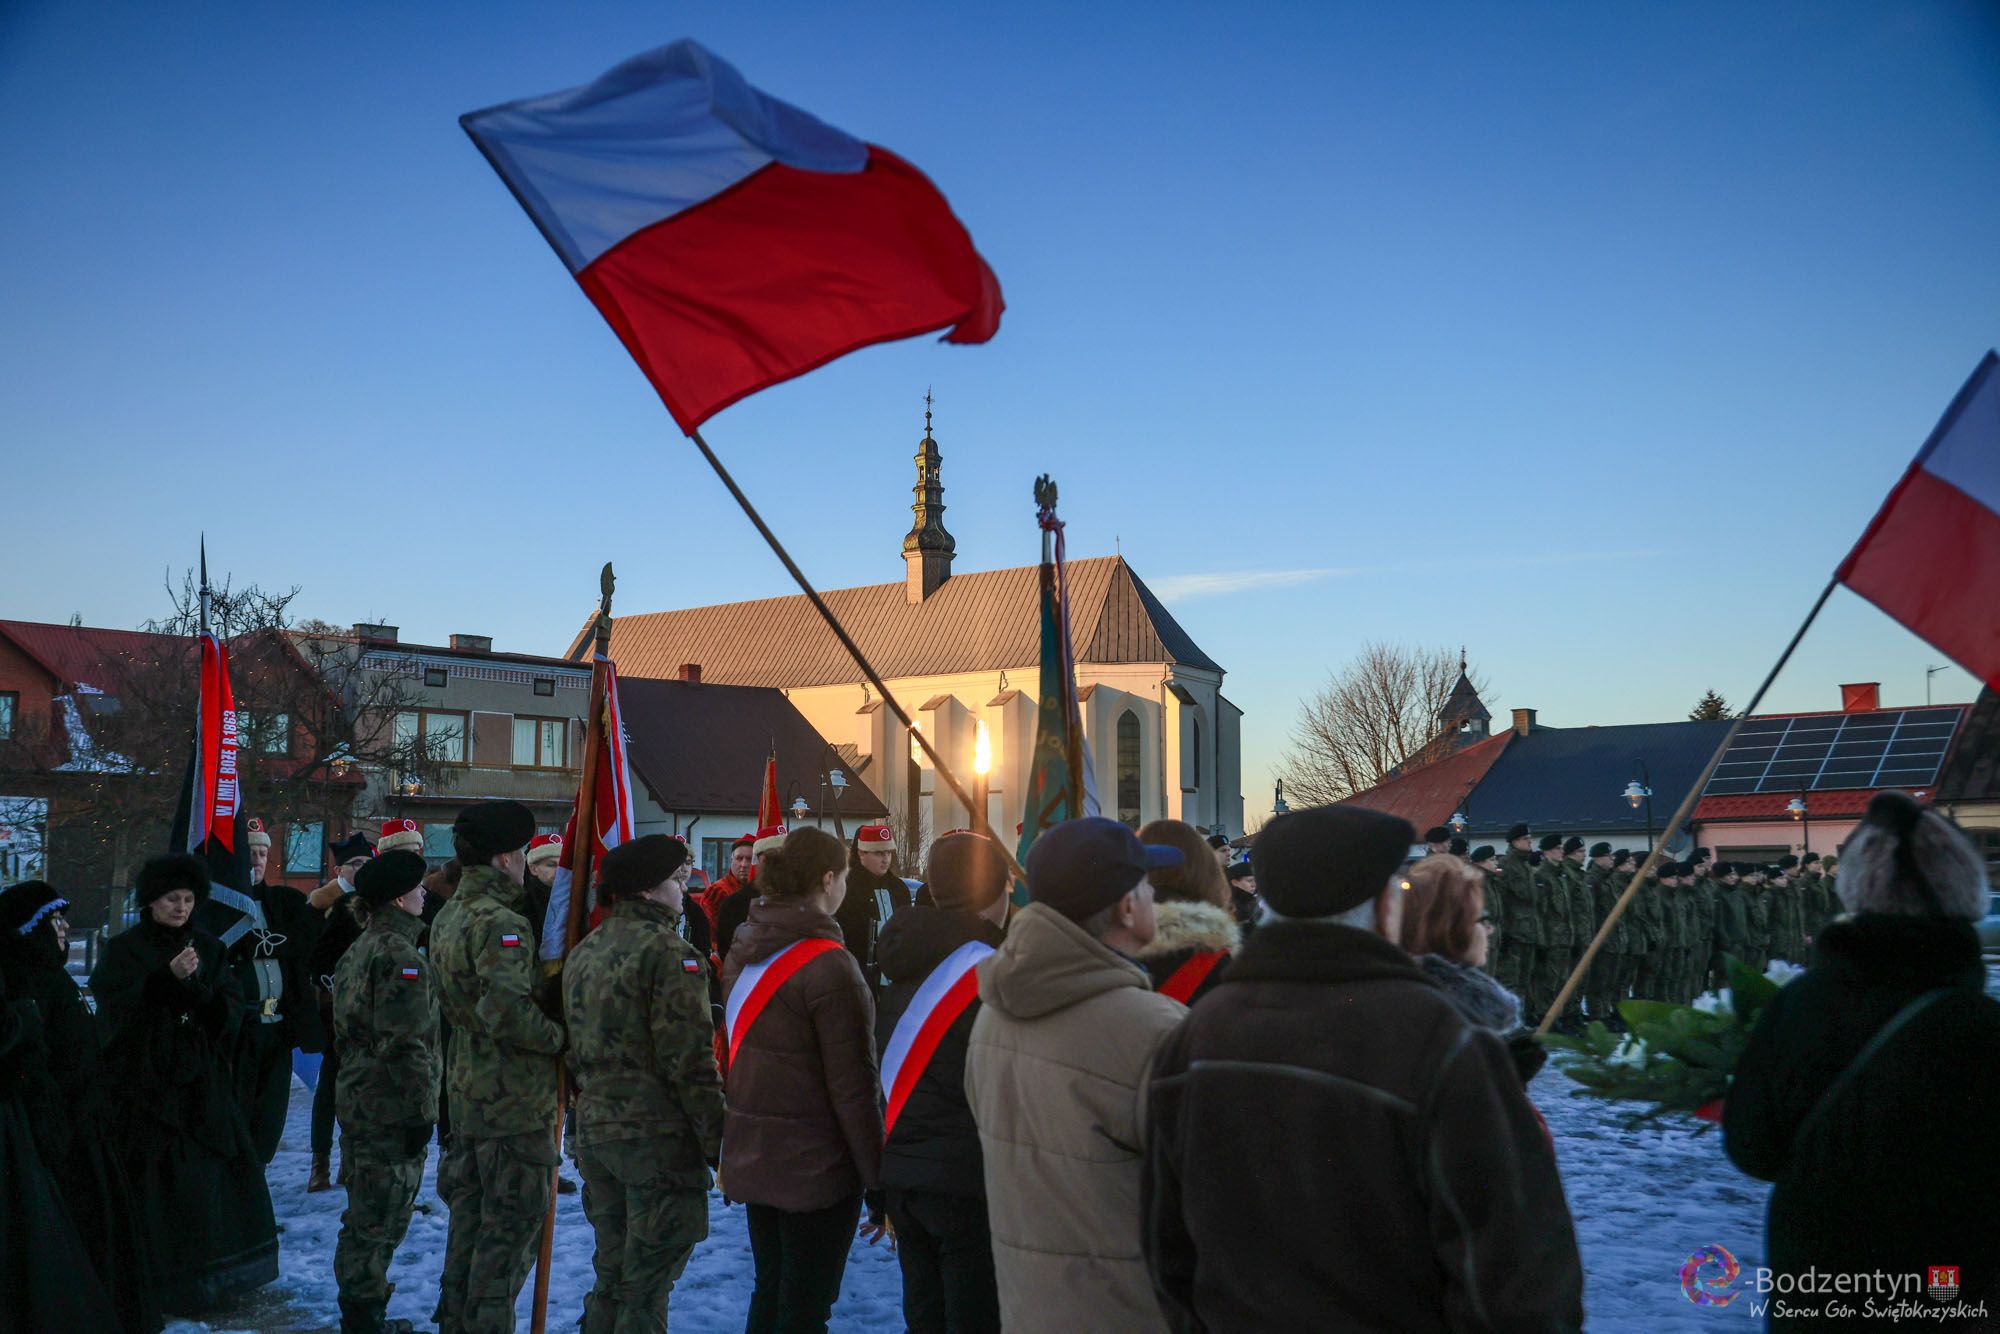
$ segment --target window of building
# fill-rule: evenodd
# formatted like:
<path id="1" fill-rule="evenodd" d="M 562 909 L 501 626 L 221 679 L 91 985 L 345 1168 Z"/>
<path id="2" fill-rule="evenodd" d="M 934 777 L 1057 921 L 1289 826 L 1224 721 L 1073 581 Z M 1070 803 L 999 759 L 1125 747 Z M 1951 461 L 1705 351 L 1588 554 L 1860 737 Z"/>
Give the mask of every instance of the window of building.
<path id="1" fill-rule="evenodd" d="M 533 690 L 535 695 L 541 697 L 553 697 L 555 690 L 555 678 L 539 677 L 534 679 Z"/>
<path id="2" fill-rule="evenodd" d="M 319 875 L 322 871 L 324 860 L 324 836 L 322 822 L 294 823 L 289 826 L 286 837 L 284 867 L 286 875 Z"/>
<path id="3" fill-rule="evenodd" d="M 1120 715 L 1116 725 L 1116 782 L 1117 818 L 1136 830 L 1140 823 L 1141 775 L 1141 725 L 1135 713 L 1129 709 Z"/>
<path id="4" fill-rule="evenodd" d="M 263 755 L 288 755 L 291 750 L 291 727 L 288 713 L 280 711 L 263 716 L 240 708 L 237 712 L 239 728 L 239 744 L 253 753 Z"/>
<path id="5" fill-rule="evenodd" d="M 447 669 L 442 667 L 425 667 L 424 672 L 424 685 L 428 688 L 443 688 L 447 686 L 448 680 Z"/>
<path id="6" fill-rule="evenodd" d="M 10 740 L 14 738 L 16 729 L 19 697 L 17 692 L 0 692 L 0 740 Z"/>
<path id="7" fill-rule="evenodd" d="M 448 822 L 427 822 L 422 825 L 422 855 L 429 860 L 447 860 L 455 855 L 452 839 L 452 824 Z"/>
<path id="8" fill-rule="evenodd" d="M 468 717 L 464 712 L 425 709 L 399 712 L 394 718 L 393 743 L 399 751 L 412 756 L 423 753 L 440 763 L 465 764 Z"/>
<path id="9" fill-rule="evenodd" d="M 568 719 L 523 717 L 516 716 L 513 723 L 512 762 L 515 767 L 560 769 L 567 766 L 567 745 L 570 728 Z"/>
<path id="10" fill-rule="evenodd" d="M 1192 750 L 1191 781 L 1193 787 L 1198 788 L 1202 785 L 1202 767 L 1203 745 L 1202 731 L 1199 718 L 1192 718 Z"/>

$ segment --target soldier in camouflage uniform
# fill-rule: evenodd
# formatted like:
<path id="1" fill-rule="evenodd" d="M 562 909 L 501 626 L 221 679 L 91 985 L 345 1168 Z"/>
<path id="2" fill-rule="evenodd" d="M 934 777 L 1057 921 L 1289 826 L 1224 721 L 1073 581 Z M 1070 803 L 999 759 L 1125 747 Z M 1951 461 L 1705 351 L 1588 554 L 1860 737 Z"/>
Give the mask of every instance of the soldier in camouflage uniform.
<path id="1" fill-rule="evenodd" d="M 1797 856 L 1786 853 L 1773 868 L 1769 883 L 1770 917 L 1768 937 L 1770 956 L 1797 964 L 1802 961 L 1800 910 L 1799 894 L 1789 878 L 1797 864 Z"/>
<path id="2" fill-rule="evenodd" d="M 359 940 L 344 953 L 332 977 L 334 1038 L 340 1054 L 335 1103 L 345 1145 L 343 1167 L 350 1169 L 347 1205 L 333 1259 L 343 1334 L 409 1334 L 410 1321 L 384 1317 L 391 1289 L 386 1276 L 394 1251 L 405 1235 L 420 1182 L 437 1109 L 442 1068 L 438 1007 L 428 964 L 416 946 L 422 928 L 424 858 L 413 852 L 397 848 L 367 863 L 356 875 L 356 894 L 368 907 L 368 922 Z"/>
<path id="3" fill-rule="evenodd" d="M 535 832 L 533 815 L 516 801 L 486 801 L 464 809 L 452 827 L 455 852 L 464 869 L 460 884 L 432 926 L 430 948 L 439 997 L 452 1030 L 447 1073 L 454 1139 L 440 1167 L 438 1186 L 451 1214 L 436 1321 L 441 1334 L 511 1334 L 517 1295 L 531 1269 L 559 1158 L 556 1145 L 557 1059 L 564 1045 L 563 1030 L 534 1000 L 537 975 L 533 929 L 524 914 L 525 847 Z"/>
<path id="4" fill-rule="evenodd" d="M 570 1023 L 570 1063 L 578 1085 L 577 1160 L 584 1180 L 583 1206 L 595 1232 L 595 1285 L 585 1300 L 582 1334 L 662 1334 L 668 1328 L 668 1298 L 697 1244 L 708 1235 L 707 1191 L 720 1149 L 724 1104 L 713 1048 L 706 963 L 678 931 L 692 858 L 684 842 L 664 835 L 647 835 L 609 851 L 601 862 L 600 891 L 610 913 L 572 952 L 563 971 L 564 1008 Z"/>
<path id="5" fill-rule="evenodd" d="M 1530 856 L 1530 833 L 1526 825 L 1515 825 L 1508 833 L 1509 848 L 1491 882 L 1497 898 L 1496 914 L 1500 919 L 1504 951 L 1495 979 L 1524 1000 L 1524 1017 L 1531 1011 L 1536 1021 L 1540 1012 L 1533 1010 L 1531 993 L 1539 966 L 1545 937 L 1537 906 L 1533 866 Z"/>
<path id="6" fill-rule="evenodd" d="M 1613 923 L 1612 930 L 1592 962 L 1586 981 L 1589 1017 L 1596 1020 L 1608 1020 L 1615 1017 L 1615 1004 L 1622 996 L 1620 973 L 1630 929 L 1629 912 Z M 1584 882 L 1593 904 L 1592 939 L 1608 917 L 1617 897 L 1618 889 L 1613 886 L 1613 855 L 1609 843 L 1598 843 L 1590 848 Z"/>
<path id="7" fill-rule="evenodd" d="M 1689 885 L 1694 906 L 1694 940 L 1692 944 L 1687 989 L 1691 998 L 1713 988 L 1716 969 L 1720 961 L 1717 918 L 1718 887 L 1711 873 L 1710 865 L 1711 853 L 1707 848 L 1698 848 L 1691 866 L 1692 876 Z"/>
<path id="8" fill-rule="evenodd" d="M 1687 934 L 1687 922 L 1684 897 L 1680 884 L 1678 863 L 1664 859 L 1656 866 L 1656 890 L 1661 906 L 1663 928 L 1660 944 L 1655 952 L 1655 1000 L 1681 1000 L 1677 994 L 1684 964 Z"/>
<path id="9" fill-rule="evenodd" d="M 1768 936 L 1770 917 L 1770 903 L 1765 884 L 1766 873 L 1764 868 L 1753 863 L 1742 867 L 1749 930 L 1745 961 L 1761 973 L 1769 963 Z"/>
<path id="10" fill-rule="evenodd" d="M 1564 841 L 1559 867 L 1566 884 L 1572 935 L 1569 971 L 1574 970 L 1594 937 L 1599 921 L 1594 893 L 1587 881 L 1584 839 L 1573 836 Z M 1587 973 L 1579 982 L 1564 1010 L 1563 1019 L 1580 1032 L 1589 980 Z M 1562 981 L 1567 981 L 1567 970 Z"/>
<path id="11" fill-rule="evenodd" d="M 1536 903 L 1544 937 L 1539 969 L 1532 982 L 1533 1001 L 1531 1023 L 1537 1023 L 1553 1004 L 1574 963 L 1574 925 L 1567 878 L 1562 869 L 1562 834 L 1549 834 L 1538 842 L 1539 861 L 1534 870 Z"/>
<path id="12" fill-rule="evenodd" d="M 1489 950 L 1481 969 L 1498 980 L 1501 976 L 1501 962 L 1508 947 L 1502 917 L 1504 909 L 1496 881 L 1501 869 L 1497 850 L 1491 845 L 1481 845 L 1470 850 L 1470 864 L 1482 873 L 1487 915 L 1490 919 Z"/>
<path id="13" fill-rule="evenodd" d="M 1650 1000 L 1654 983 L 1652 956 L 1662 929 L 1660 920 L 1657 887 L 1649 881 L 1636 892 L 1626 914 L 1628 920 L 1628 987 L 1631 997 Z M 1614 853 L 1614 870 L 1627 886 L 1636 876 L 1646 854 L 1630 851 Z"/>
<path id="14" fill-rule="evenodd" d="M 1739 869 L 1732 863 L 1719 863 L 1716 868 L 1718 877 L 1717 920 L 1718 948 L 1725 957 L 1733 957 L 1746 963 L 1750 961 L 1750 942 L 1752 927 L 1749 893 L 1742 883 Z"/>

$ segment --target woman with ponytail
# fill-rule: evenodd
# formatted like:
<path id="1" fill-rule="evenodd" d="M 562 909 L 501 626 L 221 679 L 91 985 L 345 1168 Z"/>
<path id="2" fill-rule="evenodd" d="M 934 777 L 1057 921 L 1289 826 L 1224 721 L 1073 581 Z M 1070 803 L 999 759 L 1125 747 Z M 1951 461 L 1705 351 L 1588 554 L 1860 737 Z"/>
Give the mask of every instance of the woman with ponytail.
<path id="1" fill-rule="evenodd" d="M 1876 1272 L 1913 1275 L 1930 1287 L 1932 1266 L 1957 1267 L 1957 1301 L 1985 1304 L 1985 1320 L 2000 1317 L 2000 1083 L 2000 1005 L 1984 993 L 1985 975 L 1973 921 L 1983 915 L 1989 890 L 1984 860 L 1949 820 L 1898 791 L 1877 794 L 1840 860 L 1837 889 L 1846 912 L 1819 933 L 1808 970 L 1766 1004 L 1738 1066 L 1723 1118 L 1727 1154 L 1747 1174 L 1776 1182 L 1768 1213 L 1768 1266 L 1777 1274 Z M 1774 1302 L 1769 1326 L 1827 1328 L 1814 1299 L 1794 1300 L 1789 1321 Z M 1893 1297 L 1926 1300 L 1922 1289 Z"/>
<path id="2" fill-rule="evenodd" d="M 861 1230 L 872 1242 L 883 1234 L 876 1196 L 884 1135 L 875 1045 L 873 997 L 835 919 L 846 893 L 848 853 L 840 841 L 818 829 L 800 828 L 762 861 L 746 923 L 735 933 L 724 968 L 728 1061 L 721 1177 L 728 1198 L 746 1203 L 756 1276 L 747 1333 L 824 1330 L 840 1290 L 847 1254 L 868 1191 L 871 1222 Z"/>

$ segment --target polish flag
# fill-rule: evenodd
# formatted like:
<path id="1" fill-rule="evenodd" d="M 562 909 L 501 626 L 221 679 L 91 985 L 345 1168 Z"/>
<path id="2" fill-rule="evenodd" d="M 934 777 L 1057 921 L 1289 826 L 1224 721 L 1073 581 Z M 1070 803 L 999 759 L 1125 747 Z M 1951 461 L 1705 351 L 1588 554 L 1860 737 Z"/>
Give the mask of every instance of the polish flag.
<path id="1" fill-rule="evenodd" d="M 731 65 L 692 41 L 684 40 L 628 60 L 588 85 L 465 114 L 462 124 L 643 370 L 685 433 L 738 399 L 867 345 L 943 329 L 948 342 L 979 343 L 994 336 L 1003 308 L 999 285 L 940 191 L 912 165 L 753 87 Z"/>
<path id="2" fill-rule="evenodd" d="M 1837 578 L 1992 688 L 2000 688 L 2000 356 L 1989 350 L 1839 570 Z"/>

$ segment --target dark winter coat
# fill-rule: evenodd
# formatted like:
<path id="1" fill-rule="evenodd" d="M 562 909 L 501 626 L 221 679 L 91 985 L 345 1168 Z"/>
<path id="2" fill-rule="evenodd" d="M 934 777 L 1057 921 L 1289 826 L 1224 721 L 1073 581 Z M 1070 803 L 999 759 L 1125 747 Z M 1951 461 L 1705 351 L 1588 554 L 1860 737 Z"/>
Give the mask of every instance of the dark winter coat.
<path id="1" fill-rule="evenodd" d="M 1241 946 L 1242 935 L 1232 913 L 1205 903 L 1184 901 L 1159 902 L 1156 909 L 1156 937 L 1138 952 L 1136 959 L 1146 969 L 1154 990 L 1190 1005 L 1213 990 L 1227 972 L 1231 955 Z M 1190 990 L 1186 985 L 1195 975 L 1193 971 L 1183 975 L 1182 968 L 1198 969 L 1207 964 L 1207 970 Z"/>
<path id="2" fill-rule="evenodd" d="M 1723 1119 L 1727 1154 L 1745 1173 L 1777 1183 L 1769 1204 L 1768 1264 L 1778 1272 L 1909 1271 L 1947 1263 L 1961 1266 L 1960 1299 L 1986 1301 L 1989 1317 L 2000 1310 L 2000 1075 L 2000 1003 L 1982 994 L 1984 976 L 1976 933 L 1964 922 L 1871 914 L 1834 921 L 1822 930 L 1809 971 L 1780 990 L 1762 1013 L 1736 1071 Z M 1913 1000 L 1937 989 L 1945 993 L 1890 1037 L 1815 1116 L 1823 1098 L 1879 1032 Z"/>
<path id="3" fill-rule="evenodd" d="M 727 1072 L 722 1174 L 730 1198 L 796 1212 L 822 1210 L 878 1184 L 883 1132 L 872 996 L 853 957 L 842 950 L 825 952 L 804 965 L 779 988 L 744 1035 Z M 842 939 L 834 917 L 800 903 L 760 897 L 751 905 L 747 922 L 736 934 L 724 971 L 725 995 L 734 990 L 742 970 L 803 939 Z"/>
<path id="4" fill-rule="evenodd" d="M 879 989 L 884 980 L 876 941 L 890 919 L 881 915 L 877 891 L 886 893 L 891 915 L 915 904 L 916 894 L 901 878 L 892 874 L 872 875 L 857 866 L 850 868 L 845 897 L 836 915 L 846 947 L 861 965 L 864 976 L 871 987 Z"/>
<path id="5" fill-rule="evenodd" d="M 1583 1321 L 1580 1260 L 1551 1145 L 1497 1037 L 1469 1021 L 1406 953 L 1375 935 L 1343 926 L 1283 921 L 1261 924 L 1219 987 L 1161 1044 L 1149 1082 L 1143 1241 L 1162 1305 L 1182 1330 L 1577 1331 Z M 1216 1152 L 1218 1144 L 1242 1144 L 1245 1108 L 1255 1108 L 1255 1135 L 1245 1152 Z"/>
<path id="6" fill-rule="evenodd" d="M 976 997 L 940 1040 L 927 1066 L 904 1104 L 883 1152 L 881 1175 L 885 1187 L 984 1200 L 983 1163 L 978 1133 L 965 1093 L 964 1074 L 967 1043 L 980 1007 Z M 877 951 L 885 979 L 876 1025 L 878 1051 L 885 1051 L 916 992 L 939 964 L 960 947 L 976 940 L 997 948 L 1004 937 L 1000 928 L 973 912 L 914 906 L 898 911 L 880 934 Z"/>
<path id="7" fill-rule="evenodd" d="M 317 980 L 311 965 L 319 939 L 327 927 L 327 916 L 311 908 L 304 893 L 286 886 L 257 884 L 247 892 L 263 911 L 266 933 L 248 930 L 228 946 L 229 963 L 248 1009 L 246 1027 L 260 1022 L 256 1012 L 261 1008 L 257 978 L 266 960 L 281 981 L 276 1013 L 283 1016 L 282 1022 L 271 1026 L 283 1032 L 287 1045 L 312 1054 L 323 1051 L 328 1038 L 317 996 Z M 195 926 L 215 935 L 217 922 L 240 920 L 237 913 L 206 902 L 196 913 Z"/>

